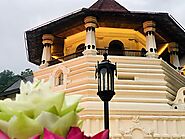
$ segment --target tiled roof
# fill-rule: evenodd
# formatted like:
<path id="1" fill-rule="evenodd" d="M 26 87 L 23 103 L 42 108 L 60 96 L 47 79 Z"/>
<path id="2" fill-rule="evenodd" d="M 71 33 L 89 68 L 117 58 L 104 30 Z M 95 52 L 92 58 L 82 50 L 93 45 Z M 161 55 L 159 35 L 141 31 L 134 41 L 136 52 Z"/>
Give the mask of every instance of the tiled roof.
<path id="1" fill-rule="evenodd" d="M 93 10 L 106 11 L 117 11 L 124 12 L 128 12 L 128 10 L 124 7 L 118 3 L 114 0 L 98 0 L 97 2 L 92 5 L 89 9 Z"/>
<path id="2" fill-rule="evenodd" d="M 16 81 L 6 89 L 2 92 L 1 91 L 0 96 L 4 96 L 15 93 L 19 93 L 21 91 L 19 90 L 21 81 L 22 79 L 25 83 L 26 82 L 28 81 L 33 82 L 33 77 L 31 74 L 30 76 L 26 76 L 28 77 L 21 78 Z"/>
<path id="3" fill-rule="evenodd" d="M 26 36 L 28 56 L 28 60 L 32 63 L 39 65 L 41 64 L 42 52 L 43 51 L 42 36 L 43 34 L 50 33 L 58 37 L 62 41 L 69 36 L 76 34 L 85 30 L 84 21 L 85 16 L 94 16 L 97 18 L 99 27 L 122 28 L 129 29 L 133 29 L 140 32 L 145 35 L 142 28 L 143 22 L 151 20 L 155 21 L 157 25 L 156 29 L 159 35 L 158 40 L 157 40 L 160 44 L 173 41 L 177 42 L 179 45 L 179 50 L 180 48 L 179 55 L 181 59 L 185 54 L 185 30 L 171 15 L 167 13 L 145 12 L 141 12 L 129 11 L 114 0 L 99 0 L 89 8 L 84 8 L 76 12 L 72 12 L 72 13 L 67 15 L 48 22 L 42 25 L 32 29 L 26 31 Z M 162 41 L 161 38 L 165 38 Z"/>

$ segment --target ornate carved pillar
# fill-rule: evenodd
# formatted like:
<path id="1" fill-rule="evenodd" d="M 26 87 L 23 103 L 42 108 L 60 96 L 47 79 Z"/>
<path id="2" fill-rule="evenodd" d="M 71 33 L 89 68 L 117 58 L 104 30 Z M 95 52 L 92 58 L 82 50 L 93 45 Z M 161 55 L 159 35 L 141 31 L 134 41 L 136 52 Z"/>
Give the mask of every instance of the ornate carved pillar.
<path id="1" fill-rule="evenodd" d="M 42 41 L 44 48 L 43 47 L 42 59 L 40 67 L 41 68 L 47 67 L 49 64 L 48 62 L 51 60 L 51 46 L 53 45 L 54 37 L 53 35 L 49 34 L 45 34 L 42 36 L 42 40 L 44 41 Z"/>
<path id="2" fill-rule="evenodd" d="M 86 31 L 86 38 L 85 45 L 85 49 L 83 53 L 85 55 L 95 55 L 97 54 L 96 45 L 96 40 L 95 29 L 97 26 L 97 22 L 96 17 L 90 16 L 89 16 L 84 19 Z"/>
<path id="3" fill-rule="evenodd" d="M 146 48 L 148 52 L 146 54 L 147 57 L 156 58 L 158 58 L 157 50 L 156 46 L 155 35 L 155 27 L 156 25 L 154 21 L 147 21 L 143 23 L 144 33 L 145 31 L 146 37 Z"/>
<path id="4" fill-rule="evenodd" d="M 172 64 L 176 67 L 178 68 L 176 69 L 180 68 L 180 64 L 178 55 L 179 47 L 178 49 L 178 44 L 174 42 L 170 42 L 172 43 L 169 43 L 168 48 L 168 50 L 170 54 L 170 63 Z"/>

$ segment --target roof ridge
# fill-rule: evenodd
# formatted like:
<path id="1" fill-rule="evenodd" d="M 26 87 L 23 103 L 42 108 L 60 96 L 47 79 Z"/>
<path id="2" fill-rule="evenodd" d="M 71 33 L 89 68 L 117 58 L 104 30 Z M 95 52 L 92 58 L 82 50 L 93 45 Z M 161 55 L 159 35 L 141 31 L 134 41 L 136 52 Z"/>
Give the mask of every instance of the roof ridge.
<path id="1" fill-rule="evenodd" d="M 106 11 L 115 11 L 128 12 L 128 10 L 123 6 L 114 0 L 99 0 L 96 2 L 91 6 L 88 8 L 91 10 Z"/>

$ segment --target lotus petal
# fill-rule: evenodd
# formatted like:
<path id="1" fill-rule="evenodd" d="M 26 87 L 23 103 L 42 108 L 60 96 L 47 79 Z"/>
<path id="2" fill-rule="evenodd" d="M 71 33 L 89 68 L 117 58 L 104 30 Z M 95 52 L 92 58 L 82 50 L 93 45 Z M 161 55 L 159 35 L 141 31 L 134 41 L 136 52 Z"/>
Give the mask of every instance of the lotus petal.
<path id="1" fill-rule="evenodd" d="M 48 94 L 45 98 L 44 96 L 45 99 L 41 100 L 40 103 L 36 104 L 36 108 L 34 112 L 34 116 L 36 117 L 43 111 L 47 111 L 54 106 L 55 106 L 58 111 L 60 110 L 63 104 L 64 94 L 65 93 L 50 93 L 52 94 Z"/>
<path id="2" fill-rule="evenodd" d="M 20 90 L 21 94 L 27 95 L 28 94 L 32 91 L 32 86 L 31 82 L 24 83 L 24 81 L 21 81 L 20 86 Z M 21 99 L 20 97 L 19 99 L 20 94 L 17 94 L 16 96 L 16 100 Z M 17 98 L 17 96 L 18 96 L 18 97 Z"/>
<path id="3" fill-rule="evenodd" d="M 51 132 L 45 128 L 44 129 L 44 134 L 43 139 L 65 139 L 65 138 L 57 135 Z"/>
<path id="4" fill-rule="evenodd" d="M 41 134 L 43 130 L 41 125 L 38 124 L 36 120 L 31 119 L 24 114 L 25 113 L 21 113 L 16 116 L 12 117 L 9 123 L 8 134 L 11 138 L 23 139 L 27 139 L 32 136 L 37 134 Z"/>
<path id="5" fill-rule="evenodd" d="M 7 136 L 9 135 L 7 135 L 2 131 L 0 129 L 0 139 L 11 139 Z"/>
<path id="6" fill-rule="evenodd" d="M 56 121 L 61 117 L 59 117 L 57 115 L 50 113 L 46 112 L 42 112 L 35 120 L 43 127 L 47 128 L 47 129 L 51 130 L 53 124 L 57 122 Z"/>
<path id="7" fill-rule="evenodd" d="M 33 105 L 27 102 L 18 102 L 10 100 L 6 100 L 4 101 L 0 101 L 0 110 L 8 115 L 14 115 L 18 113 L 23 112 L 25 114 L 30 117 L 33 117 L 33 113 L 34 107 Z"/>
<path id="8" fill-rule="evenodd" d="M 9 121 L 13 115 L 11 114 L 6 113 L 4 112 L 0 112 L 0 120 L 7 121 Z"/>
<path id="9" fill-rule="evenodd" d="M 73 111 L 61 117 L 53 126 L 51 131 L 53 131 L 55 133 L 64 137 L 66 136 L 71 126 L 75 126 L 76 125 L 78 120 L 78 116 L 77 116 L 76 112 Z"/>
<path id="10" fill-rule="evenodd" d="M 4 132 L 5 133 L 9 132 L 8 131 L 8 129 L 9 123 L 7 121 L 0 120 L 0 130 Z"/>
<path id="11" fill-rule="evenodd" d="M 78 120 L 77 125 L 77 127 L 82 128 L 83 124 L 83 120 Z"/>
<path id="12" fill-rule="evenodd" d="M 57 110 L 56 106 L 53 106 L 46 111 L 54 114 L 59 115 L 59 111 Z"/>
<path id="13" fill-rule="evenodd" d="M 28 138 L 31 139 L 40 139 L 40 136 L 42 135 L 33 135 L 35 136 Z"/>
<path id="14" fill-rule="evenodd" d="M 71 111 L 76 111 L 78 105 L 82 96 L 80 95 L 75 95 L 73 96 L 65 96 L 64 103 L 60 113 L 61 116 L 66 114 Z M 80 108 L 79 111 L 81 110 Z"/>
<path id="15" fill-rule="evenodd" d="M 105 130 L 99 133 L 92 137 L 90 138 L 93 139 L 107 139 L 108 138 L 109 130 L 107 130 L 109 129 Z"/>
<path id="16" fill-rule="evenodd" d="M 64 97 L 65 94 L 60 92 L 58 93 L 53 93 L 51 86 L 51 82 L 47 82 L 41 81 L 34 81 L 34 83 L 28 82 L 27 83 L 21 82 L 21 89 L 20 87 L 21 93 L 16 96 L 16 100 L 7 99 L 0 102 L 0 128 L 2 131 L 10 136 L 10 138 L 25 139 L 39 139 L 43 134 L 43 129 L 44 127 L 57 134 L 62 136 L 66 136 L 68 131 L 71 126 L 76 126 L 82 123 L 81 121 L 78 122 L 79 117 L 78 117 L 77 113 L 83 109 L 77 107 L 78 106 L 81 96 L 77 95 Z M 52 139 L 64 139 L 54 134 Z M 79 137 L 83 135 L 83 133 L 79 133 Z M 64 100 L 65 97 L 65 102 Z"/>
<path id="17" fill-rule="evenodd" d="M 84 133 L 80 131 L 82 130 L 81 129 L 77 127 L 71 127 L 67 136 L 67 139 L 83 139 L 84 137 Z"/>
<path id="18" fill-rule="evenodd" d="M 92 137 L 88 137 L 84 135 L 84 134 L 79 127 L 71 127 L 67 136 L 67 139 L 107 139 L 108 138 L 109 130 L 105 130 L 99 133 Z"/>

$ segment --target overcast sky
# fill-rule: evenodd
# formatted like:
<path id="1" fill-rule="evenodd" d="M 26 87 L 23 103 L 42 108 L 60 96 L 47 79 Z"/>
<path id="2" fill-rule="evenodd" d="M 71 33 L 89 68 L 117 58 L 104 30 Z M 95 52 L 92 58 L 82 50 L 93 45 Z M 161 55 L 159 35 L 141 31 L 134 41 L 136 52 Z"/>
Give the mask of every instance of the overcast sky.
<path id="1" fill-rule="evenodd" d="M 67 14 L 79 9 L 83 8 L 87 8 L 93 4 L 97 0 L 0 0 L 0 49 L 0 72 L 6 69 L 12 70 L 16 73 L 20 73 L 20 72 L 27 68 L 32 68 L 30 69 L 36 70 L 38 67 L 30 63 L 27 59 L 25 45 L 24 36 L 24 32 L 29 29 L 46 22 L 59 17 Z M 184 28 L 185 26 L 185 0 L 117 0 L 121 5 L 125 6 L 128 10 L 135 11 L 141 11 L 162 12 L 167 12 L 171 14 Z"/>

